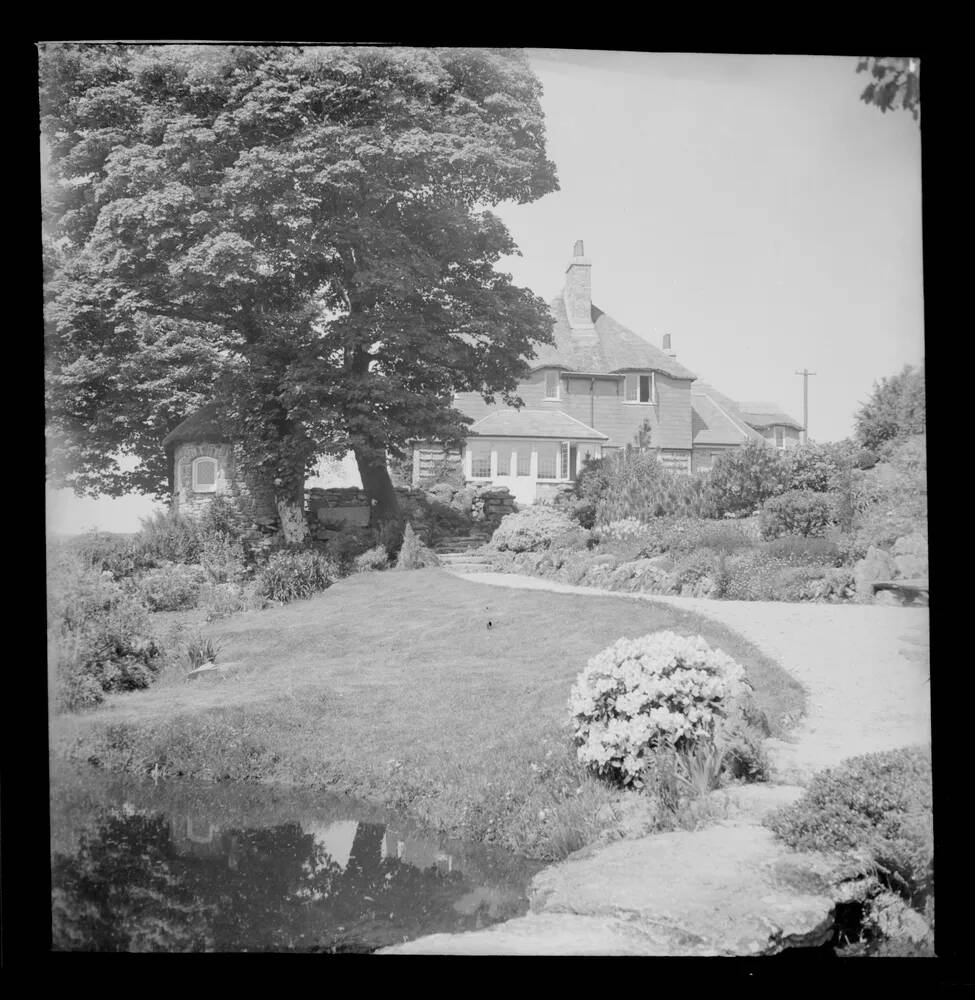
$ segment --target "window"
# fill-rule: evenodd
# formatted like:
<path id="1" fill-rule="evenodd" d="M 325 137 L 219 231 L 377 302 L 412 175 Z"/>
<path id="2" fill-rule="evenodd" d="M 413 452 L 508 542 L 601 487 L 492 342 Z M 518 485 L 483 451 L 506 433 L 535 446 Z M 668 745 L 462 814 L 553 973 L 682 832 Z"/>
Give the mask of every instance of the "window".
<path id="1" fill-rule="evenodd" d="M 559 372 L 556 370 L 550 370 L 545 372 L 545 399 L 559 399 Z"/>
<path id="2" fill-rule="evenodd" d="M 625 401 L 635 403 L 656 403 L 655 378 L 655 372 L 647 374 L 627 373 L 625 377 L 626 384 L 625 391 Z"/>
<path id="3" fill-rule="evenodd" d="M 539 444 L 537 448 L 538 456 L 538 462 L 537 475 L 539 479 L 556 479 L 556 466 L 557 444 L 547 442 Z"/>
<path id="4" fill-rule="evenodd" d="M 530 448 L 527 445 L 518 449 L 517 460 L 517 476 L 530 476 L 531 458 Z"/>
<path id="5" fill-rule="evenodd" d="M 491 475 L 491 453 L 489 445 L 482 444 L 472 446 L 471 451 L 472 458 L 471 467 L 471 474 L 472 478 L 489 478 Z"/>
<path id="6" fill-rule="evenodd" d="M 193 461 L 192 470 L 192 488 L 194 492 L 216 492 L 217 461 L 212 458 L 198 458 Z"/>
<path id="7" fill-rule="evenodd" d="M 508 445 L 498 445 L 497 450 L 497 477 L 510 477 L 511 458 L 513 450 L 512 446 Z"/>
<path id="8" fill-rule="evenodd" d="M 560 478 L 565 479 L 570 478 L 570 447 L 569 442 L 560 442 Z"/>
<path id="9" fill-rule="evenodd" d="M 776 448 L 784 448 L 784 428 L 780 426 L 776 426 L 774 429 L 775 443 Z"/>

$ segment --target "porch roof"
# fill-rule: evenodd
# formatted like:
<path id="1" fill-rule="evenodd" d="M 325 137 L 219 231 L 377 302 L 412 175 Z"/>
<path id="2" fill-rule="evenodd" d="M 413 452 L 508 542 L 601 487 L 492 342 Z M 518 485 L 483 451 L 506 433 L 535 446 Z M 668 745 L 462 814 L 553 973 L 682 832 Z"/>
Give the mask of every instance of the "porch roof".
<path id="1" fill-rule="evenodd" d="M 551 438 L 563 440 L 584 440 L 607 441 L 609 437 L 561 411 L 551 410 L 521 410 L 505 409 L 490 414 L 473 424 L 470 430 L 473 435 L 492 437 Z"/>

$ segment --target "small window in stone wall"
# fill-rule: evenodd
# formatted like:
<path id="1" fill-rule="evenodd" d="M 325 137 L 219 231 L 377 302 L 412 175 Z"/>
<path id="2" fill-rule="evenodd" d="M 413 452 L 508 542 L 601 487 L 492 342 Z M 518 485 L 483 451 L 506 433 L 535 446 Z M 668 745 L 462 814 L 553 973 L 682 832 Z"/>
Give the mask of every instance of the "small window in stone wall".
<path id="1" fill-rule="evenodd" d="M 212 458 L 196 458 L 193 463 L 192 488 L 194 492 L 215 492 L 216 488 L 217 464 L 216 460 Z"/>

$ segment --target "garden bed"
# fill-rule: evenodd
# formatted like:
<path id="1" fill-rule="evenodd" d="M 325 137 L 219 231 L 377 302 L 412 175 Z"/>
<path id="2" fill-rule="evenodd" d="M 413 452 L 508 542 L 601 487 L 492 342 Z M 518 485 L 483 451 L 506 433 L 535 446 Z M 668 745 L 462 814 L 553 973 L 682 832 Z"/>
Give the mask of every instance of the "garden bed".
<path id="1" fill-rule="evenodd" d="M 117 770 L 219 780 L 274 782 L 351 793 L 404 810 L 436 829 L 547 859 L 562 857 L 598 837 L 620 794 L 588 775 L 576 760 L 567 723 L 569 688 L 590 657 L 618 639 L 664 629 L 700 636 L 741 663 L 754 689 L 754 701 L 776 736 L 803 710 L 801 685 L 736 634 L 686 612 L 662 607 L 635 608 L 627 602 L 552 594 L 489 591 L 432 568 L 410 573 L 367 573 L 344 579 L 319 596 L 285 606 L 240 614 L 213 624 L 207 633 L 221 648 L 220 659 L 237 664 L 228 674 L 191 682 L 167 677 L 148 690 L 113 695 L 97 710 L 52 719 L 50 740 L 56 754 Z"/>

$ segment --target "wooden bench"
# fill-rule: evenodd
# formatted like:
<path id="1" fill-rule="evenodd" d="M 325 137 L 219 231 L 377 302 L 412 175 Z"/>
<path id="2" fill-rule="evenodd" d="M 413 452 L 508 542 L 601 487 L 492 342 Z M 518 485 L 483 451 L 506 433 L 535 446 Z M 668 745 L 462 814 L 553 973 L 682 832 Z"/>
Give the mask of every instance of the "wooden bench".
<path id="1" fill-rule="evenodd" d="M 875 581 L 871 583 L 872 593 L 875 594 L 882 590 L 894 591 L 906 599 L 906 603 L 913 603 L 917 597 L 922 596 L 927 600 L 929 587 L 927 579 L 903 579 L 891 581 Z"/>

